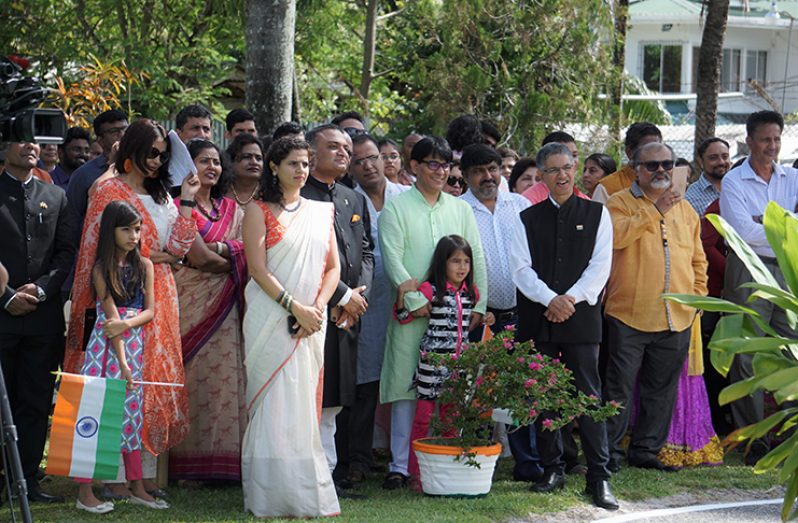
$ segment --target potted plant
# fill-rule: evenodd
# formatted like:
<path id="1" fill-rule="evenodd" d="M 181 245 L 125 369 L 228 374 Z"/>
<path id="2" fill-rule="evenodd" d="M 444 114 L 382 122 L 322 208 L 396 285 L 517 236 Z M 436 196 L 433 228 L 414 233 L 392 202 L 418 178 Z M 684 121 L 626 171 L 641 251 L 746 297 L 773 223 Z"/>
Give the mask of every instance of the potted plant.
<path id="1" fill-rule="evenodd" d="M 618 412 L 618 403 L 603 405 L 596 396 L 590 397 L 576 390 L 571 372 L 560 361 L 535 352 L 532 342 L 515 343 L 513 330 L 508 330 L 480 343 L 469 344 L 459 355 L 429 353 L 421 355 L 431 364 L 446 366 L 450 374 L 442 386 L 437 402 L 444 414 L 433 419 L 431 425 L 433 436 L 414 441 L 413 448 L 418 458 L 423 492 L 433 495 L 477 496 L 489 493 L 496 461 L 501 450 L 501 444 L 491 441 L 491 415 L 494 408 L 505 408 L 518 426 L 531 424 L 542 414 L 544 428 L 555 431 L 582 414 L 603 421 Z"/>
<path id="2" fill-rule="evenodd" d="M 758 390 L 770 392 L 781 409 L 758 423 L 736 430 L 726 437 L 723 444 L 732 448 L 747 440 L 753 441 L 774 430 L 787 438 L 757 462 L 753 472 L 760 473 L 781 467 L 780 480 L 787 484 L 781 515 L 783 521 L 795 518 L 798 514 L 793 508 L 798 492 L 798 431 L 790 431 L 798 422 L 798 409 L 793 403 L 798 397 L 798 340 L 781 336 L 753 309 L 717 298 L 667 293 L 664 298 L 708 311 L 716 311 L 725 313 L 718 323 L 710 344 L 712 365 L 722 374 L 726 375 L 736 354 L 753 354 L 753 377 L 734 383 L 722 390 L 719 397 L 720 404 L 727 404 Z M 723 236 L 729 246 L 747 267 L 755 281 L 744 285 L 755 290 L 748 301 L 764 299 L 785 310 L 791 330 L 798 329 L 798 219 L 772 201 L 766 209 L 763 220 L 766 236 L 785 278 L 787 289 L 782 288 L 758 256 L 727 222 L 717 215 L 707 215 L 708 219 Z M 756 333 L 755 325 L 763 335 Z"/>

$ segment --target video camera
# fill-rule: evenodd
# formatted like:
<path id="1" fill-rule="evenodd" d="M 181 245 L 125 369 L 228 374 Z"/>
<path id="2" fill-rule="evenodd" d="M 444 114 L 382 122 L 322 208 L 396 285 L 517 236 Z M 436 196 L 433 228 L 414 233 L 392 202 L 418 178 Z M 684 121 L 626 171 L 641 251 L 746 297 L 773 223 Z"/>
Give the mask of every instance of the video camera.
<path id="1" fill-rule="evenodd" d="M 62 144 L 66 133 L 66 120 L 62 111 L 57 109 L 34 108 L 47 97 L 47 89 L 40 86 L 34 79 L 24 77 L 20 66 L 4 56 L 0 56 L 0 142 L 32 142 L 40 144 Z"/>

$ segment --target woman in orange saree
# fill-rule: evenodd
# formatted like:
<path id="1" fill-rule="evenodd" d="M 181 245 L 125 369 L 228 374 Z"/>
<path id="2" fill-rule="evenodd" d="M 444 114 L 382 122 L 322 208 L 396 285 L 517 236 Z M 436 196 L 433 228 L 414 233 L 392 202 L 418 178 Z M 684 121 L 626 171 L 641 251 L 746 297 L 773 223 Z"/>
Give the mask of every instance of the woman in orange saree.
<path id="1" fill-rule="evenodd" d="M 142 119 L 130 125 L 120 143 L 116 166 L 119 175 L 101 183 L 90 200 L 85 221 L 72 291 L 71 319 L 67 337 L 64 369 L 69 372 L 78 372 L 83 359 L 86 312 L 93 309 L 94 295 L 90 277 L 95 258 L 100 219 L 105 206 L 111 201 L 123 200 L 132 204 L 143 217 L 141 236 L 141 254 L 151 259 L 155 268 L 155 319 L 143 328 L 143 380 L 184 384 L 176 288 L 170 264 L 183 258 L 194 241 L 197 229 L 191 213 L 194 197 L 200 185 L 197 175 L 186 178 L 181 187 L 181 206 L 178 213 L 168 194 L 168 143 L 164 129 L 151 120 Z M 142 443 L 147 450 L 156 455 L 176 445 L 185 437 L 189 429 L 187 399 L 184 387 L 152 386 L 144 386 Z"/>
<path id="2" fill-rule="evenodd" d="M 195 138 L 188 143 L 188 149 L 198 171 L 201 187 L 196 196 L 197 207 L 193 212 L 199 235 L 187 255 L 188 263 L 175 272 L 180 308 L 180 325 L 191 429 L 185 440 L 169 451 L 169 479 L 209 481 L 241 481 L 241 443 L 247 423 L 241 318 L 243 311 L 243 286 L 248 278 L 241 237 L 241 226 L 245 212 L 234 200 L 223 196 L 229 183 L 229 173 L 223 174 L 219 149 L 210 141 Z"/>

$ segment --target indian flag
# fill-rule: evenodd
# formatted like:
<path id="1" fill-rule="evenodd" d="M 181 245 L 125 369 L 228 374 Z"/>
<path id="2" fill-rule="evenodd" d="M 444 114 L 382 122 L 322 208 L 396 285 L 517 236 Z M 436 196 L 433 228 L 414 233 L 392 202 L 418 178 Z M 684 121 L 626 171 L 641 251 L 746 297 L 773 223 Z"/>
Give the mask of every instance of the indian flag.
<path id="1" fill-rule="evenodd" d="M 46 474 L 75 477 L 113 480 L 117 477 L 122 437 L 122 427 L 126 387 L 125 380 L 101 378 L 65 373 L 61 373 L 61 381 L 52 422 Z"/>

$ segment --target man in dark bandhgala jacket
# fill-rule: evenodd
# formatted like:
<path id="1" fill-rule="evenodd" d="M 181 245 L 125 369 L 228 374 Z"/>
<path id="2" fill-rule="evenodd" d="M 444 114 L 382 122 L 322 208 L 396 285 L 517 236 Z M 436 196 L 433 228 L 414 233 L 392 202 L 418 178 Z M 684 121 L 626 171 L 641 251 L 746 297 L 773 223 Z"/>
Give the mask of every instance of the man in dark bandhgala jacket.
<path id="1" fill-rule="evenodd" d="M 70 226 L 65 192 L 58 186 L 41 182 L 33 176 L 40 147 L 32 143 L 10 143 L 7 150 L 5 169 L 0 176 L 0 262 L 8 271 L 8 284 L 0 289 L 0 358 L 15 424 L 19 433 L 18 446 L 31 501 L 56 502 L 62 499 L 42 492 L 36 480 L 36 474 L 43 455 L 54 382 L 52 373 L 63 358 L 65 328 L 60 290 L 73 262 L 75 249 L 70 239 Z"/>
<path id="2" fill-rule="evenodd" d="M 302 196 L 311 200 L 332 202 L 334 206 L 334 225 L 341 266 L 340 282 L 329 303 L 328 322 L 325 344 L 324 377 L 321 428 L 322 441 L 331 471 L 335 469 L 337 458 L 334 438 L 336 427 L 335 417 L 344 409 L 354 404 L 356 392 L 359 320 L 367 308 L 367 294 L 371 284 L 374 263 L 369 214 L 364 196 L 337 181 L 347 171 L 350 159 L 343 131 L 337 125 L 327 124 L 308 131 L 306 137 L 312 148 L 311 174 L 301 192 Z"/>
<path id="3" fill-rule="evenodd" d="M 560 359 L 573 373 L 576 388 L 587 395 L 601 396 L 601 383 L 598 371 L 599 343 L 603 334 L 599 298 L 610 272 L 612 253 L 612 228 L 609 212 L 599 203 L 579 198 L 574 193 L 574 160 L 568 148 L 560 143 L 548 143 L 537 153 L 537 164 L 550 193 L 547 199 L 521 212 L 515 223 L 510 251 L 512 277 L 518 289 L 518 341 L 533 340 L 539 353 Z M 583 415 L 579 420 L 588 469 L 586 479 L 588 492 L 597 506 L 611 510 L 618 509 L 618 504 L 609 487 L 610 474 L 607 468 L 609 453 L 605 424 Z M 536 421 L 538 450 L 544 470 L 543 477 L 532 486 L 534 492 L 552 492 L 565 484 L 565 469 L 561 432 L 543 429 L 544 412 Z"/>

